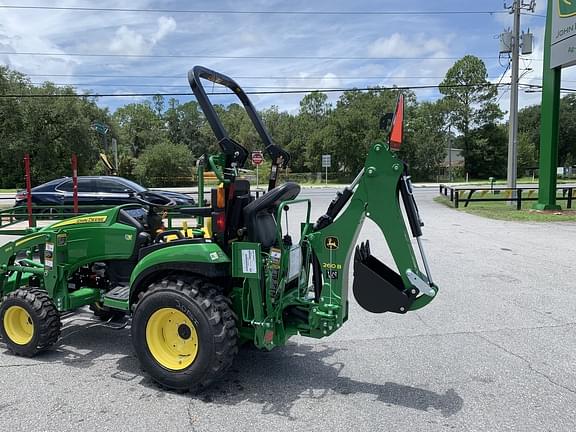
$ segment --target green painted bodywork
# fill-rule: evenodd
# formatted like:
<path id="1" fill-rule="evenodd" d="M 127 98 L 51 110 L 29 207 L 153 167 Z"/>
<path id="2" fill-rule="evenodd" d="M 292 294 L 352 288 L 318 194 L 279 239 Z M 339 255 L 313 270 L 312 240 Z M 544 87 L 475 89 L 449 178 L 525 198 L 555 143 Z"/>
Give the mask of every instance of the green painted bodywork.
<path id="1" fill-rule="evenodd" d="M 539 172 L 539 185 L 538 202 L 532 207 L 537 210 L 560 210 L 560 206 L 556 203 L 557 183 L 558 146 L 559 138 L 559 121 L 561 78 L 561 66 L 554 69 L 550 68 L 552 39 L 552 21 L 554 13 L 555 1 L 548 1 L 547 21 L 545 33 L 543 69 L 542 73 L 543 79 L 541 114 Z"/>
<path id="2" fill-rule="evenodd" d="M 392 254 L 396 266 L 405 286 L 413 287 L 406 273 L 409 269 L 427 282 L 427 277 L 419 268 L 399 202 L 398 185 L 403 172 L 403 164 L 385 143 L 376 143 L 371 147 L 366 161 L 365 170 L 356 187 L 348 205 L 331 224 L 315 232 L 309 220 L 310 200 L 295 200 L 282 203 L 277 210 L 277 242 L 276 253 L 280 252 L 281 257 L 276 269 L 271 251 L 260 251 L 259 243 L 235 242 L 232 249 L 232 275 L 243 279 L 243 284 L 233 289 L 232 297 L 236 315 L 242 319 L 240 331 L 241 337 L 252 342 L 259 348 L 268 349 L 285 344 L 288 338 L 296 334 L 317 338 L 328 336 L 340 328 L 348 318 L 348 306 L 351 260 L 360 230 L 366 217 L 373 220 L 381 230 Z M 291 247 L 282 243 L 282 229 L 283 207 L 292 206 L 302 202 L 308 203 L 307 219 L 302 225 L 300 246 L 302 253 L 301 272 L 296 280 L 288 281 Z M 319 302 L 314 301 L 309 283 L 311 255 L 312 251 L 318 256 L 323 275 L 323 283 Z M 257 274 L 247 274 L 244 270 L 243 250 L 257 255 Z M 435 297 L 420 294 L 410 306 L 410 310 L 417 310 L 429 304 Z M 291 318 L 285 311 L 300 310 L 307 319 L 299 321 Z M 338 249 L 326 248 L 326 240 L 329 236 L 338 239 Z M 326 270 L 335 270 L 338 276 L 333 279 L 326 277 Z M 438 286 L 432 285 L 434 292 L 438 292 Z M 280 275 L 273 277 L 275 271 Z"/>
<path id="3" fill-rule="evenodd" d="M 297 334 L 317 338 L 328 336 L 337 330 L 348 318 L 350 271 L 354 249 L 365 218 L 371 219 L 380 229 L 387 243 L 404 286 L 407 290 L 413 287 L 407 275 L 408 269 L 427 282 L 426 274 L 420 270 L 407 229 L 399 200 L 398 187 L 404 168 L 403 164 L 384 142 L 377 142 L 369 149 L 363 173 L 355 185 L 351 199 L 334 221 L 323 229 L 315 230 L 310 218 L 311 202 L 305 198 L 282 202 L 276 210 L 276 243 L 272 248 L 264 248 L 258 243 L 239 240 L 223 241 L 218 238 L 163 245 L 132 264 L 130 279 L 130 298 L 106 297 L 106 290 L 88 286 L 75 286 L 70 290 L 70 278 L 81 267 L 95 262 L 126 261 L 137 256 L 135 249 L 137 232 L 134 227 L 117 222 L 119 207 L 55 223 L 3 246 L 0 250 L 0 292 L 4 294 L 24 286 L 39 286 L 47 291 L 60 311 L 66 311 L 99 301 L 109 308 L 130 312 L 139 291 L 168 274 L 218 275 L 217 282 L 229 297 L 236 316 L 241 340 L 266 350 L 285 344 L 290 337 Z M 299 205 L 307 206 L 306 219 L 301 222 L 298 242 L 292 245 L 282 228 L 287 209 Z M 320 295 L 317 302 L 310 281 L 314 254 L 319 261 L 322 274 Z M 435 297 L 420 294 L 411 305 L 409 310 L 417 310 L 428 304 Z M 224 163 L 222 158 L 208 158 L 212 170 L 219 172 L 216 165 Z M 439 289 L 433 284 L 434 294 Z"/>
<path id="4" fill-rule="evenodd" d="M 31 285 L 31 279 L 35 276 L 35 285 L 45 289 L 52 298 L 60 311 L 68 311 L 93 302 L 101 297 L 100 290 L 86 287 L 81 287 L 73 291 L 69 291 L 68 280 L 82 266 L 96 262 L 114 260 L 126 260 L 132 255 L 135 243 L 136 228 L 117 222 L 118 213 L 122 206 L 87 215 L 56 222 L 19 239 L 4 245 L 0 250 L 0 291 L 5 294 L 23 286 Z M 26 253 L 27 260 L 17 260 L 18 256 Z M 37 256 L 37 260 L 32 260 L 32 256 Z"/>
<path id="5" fill-rule="evenodd" d="M 196 244 L 177 245 L 158 250 L 146 256 L 138 262 L 132 273 L 130 281 L 131 286 L 139 275 L 151 267 L 171 263 L 184 263 L 182 262 L 212 264 L 229 263 L 230 260 L 217 243 L 201 243 Z"/>

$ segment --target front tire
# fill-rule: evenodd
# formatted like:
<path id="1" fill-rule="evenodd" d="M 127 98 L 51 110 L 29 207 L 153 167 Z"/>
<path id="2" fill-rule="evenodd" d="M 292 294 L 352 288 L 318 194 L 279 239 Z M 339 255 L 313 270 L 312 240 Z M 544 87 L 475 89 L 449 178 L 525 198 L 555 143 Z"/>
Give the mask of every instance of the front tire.
<path id="1" fill-rule="evenodd" d="M 53 345 L 59 338 L 61 327 L 59 313 L 52 300 L 45 291 L 38 289 L 18 289 L 5 296 L 0 307 L 0 333 L 9 350 L 15 354 L 26 357 L 31 357 Z"/>
<path id="2" fill-rule="evenodd" d="M 132 337 L 133 345 L 142 367 L 159 385 L 173 390 L 196 392 L 208 386 L 223 375 L 231 365 L 238 350 L 238 331 L 236 325 L 236 318 L 230 306 L 228 298 L 221 294 L 218 286 L 199 278 L 188 280 L 165 280 L 151 285 L 140 297 L 135 309 L 132 322 Z"/>

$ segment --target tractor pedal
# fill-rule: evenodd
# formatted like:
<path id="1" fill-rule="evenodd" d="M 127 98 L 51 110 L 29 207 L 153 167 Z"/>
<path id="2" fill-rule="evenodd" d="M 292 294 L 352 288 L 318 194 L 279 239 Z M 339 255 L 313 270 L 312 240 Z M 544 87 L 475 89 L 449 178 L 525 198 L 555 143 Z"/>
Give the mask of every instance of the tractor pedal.
<path id="1" fill-rule="evenodd" d="M 105 294 L 104 298 L 105 300 L 122 301 L 128 301 L 130 293 L 130 288 L 127 284 L 126 286 L 118 286 L 114 288 Z"/>

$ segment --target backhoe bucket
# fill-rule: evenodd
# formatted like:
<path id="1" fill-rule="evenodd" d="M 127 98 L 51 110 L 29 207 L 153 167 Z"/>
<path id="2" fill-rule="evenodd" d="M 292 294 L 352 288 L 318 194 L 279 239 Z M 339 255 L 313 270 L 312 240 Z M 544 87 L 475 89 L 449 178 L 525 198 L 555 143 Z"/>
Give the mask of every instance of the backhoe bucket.
<path id="1" fill-rule="evenodd" d="M 416 296 L 407 291 L 402 279 L 400 275 L 376 258 L 370 254 L 369 243 L 368 241 L 356 247 L 354 262 L 354 273 L 353 290 L 354 296 L 359 305 L 366 310 L 373 313 L 378 313 L 391 312 L 403 314 L 408 311 Z"/>

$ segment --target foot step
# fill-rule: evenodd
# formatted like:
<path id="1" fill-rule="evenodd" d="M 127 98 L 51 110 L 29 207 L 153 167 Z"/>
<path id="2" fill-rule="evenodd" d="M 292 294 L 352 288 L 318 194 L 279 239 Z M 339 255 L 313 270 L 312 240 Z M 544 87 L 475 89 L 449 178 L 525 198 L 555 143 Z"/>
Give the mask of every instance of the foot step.
<path id="1" fill-rule="evenodd" d="M 105 299 L 113 300 L 118 301 L 126 301 L 129 299 L 130 291 L 130 287 L 128 286 L 117 286 L 110 291 L 105 294 Z"/>

